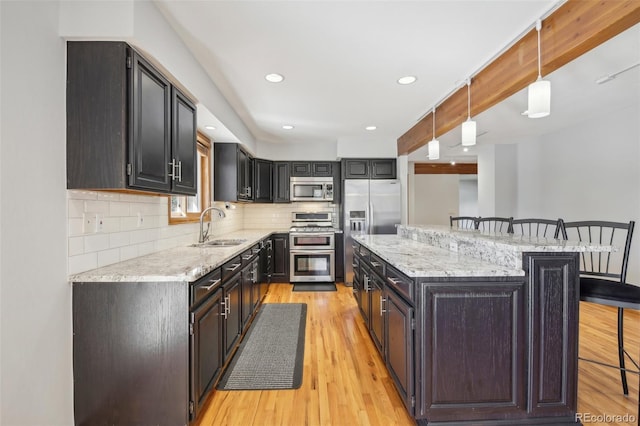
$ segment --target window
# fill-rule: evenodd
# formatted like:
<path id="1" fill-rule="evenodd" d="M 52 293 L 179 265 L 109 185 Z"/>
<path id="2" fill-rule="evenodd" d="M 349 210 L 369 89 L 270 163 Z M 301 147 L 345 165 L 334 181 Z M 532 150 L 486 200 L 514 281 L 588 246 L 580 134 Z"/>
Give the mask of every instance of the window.
<path id="1" fill-rule="evenodd" d="M 198 131 L 197 138 L 197 194 L 194 196 L 169 196 L 169 224 L 177 224 L 191 222 L 198 222 L 201 214 L 202 210 L 210 205 L 211 187 L 211 175 L 210 171 L 211 165 L 211 141 Z"/>

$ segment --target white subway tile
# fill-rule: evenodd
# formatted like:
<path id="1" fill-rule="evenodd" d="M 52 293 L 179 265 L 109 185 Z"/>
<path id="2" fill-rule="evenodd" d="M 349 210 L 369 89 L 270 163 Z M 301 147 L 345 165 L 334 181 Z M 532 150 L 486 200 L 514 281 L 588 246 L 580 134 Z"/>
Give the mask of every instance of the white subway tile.
<path id="1" fill-rule="evenodd" d="M 68 219 L 68 226 L 69 236 L 76 236 L 83 235 L 83 219 L 81 218 L 72 218 Z"/>
<path id="2" fill-rule="evenodd" d="M 151 241 L 146 243 L 140 244 L 138 246 L 138 252 L 139 256 L 150 254 L 156 251 L 156 246 L 155 241 Z"/>
<path id="3" fill-rule="evenodd" d="M 105 201 L 97 201 L 89 200 L 85 202 L 85 212 L 98 213 L 105 214 L 105 215 L 109 213 L 109 202 Z"/>
<path id="4" fill-rule="evenodd" d="M 116 248 L 117 249 L 112 249 L 100 251 L 97 254 L 97 259 L 98 267 L 109 265 L 120 261 L 120 250 Z"/>
<path id="5" fill-rule="evenodd" d="M 109 234 L 95 234 L 93 235 L 89 235 L 84 237 L 84 249 L 85 253 L 96 252 L 96 251 L 105 250 L 109 248 Z"/>
<path id="6" fill-rule="evenodd" d="M 102 191 L 98 191 L 97 194 L 97 198 L 98 200 L 109 201 L 118 201 L 120 198 L 120 194 L 115 192 Z"/>
<path id="7" fill-rule="evenodd" d="M 76 256 L 70 256 L 68 259 L 68 272 L 71 276 L 71 274 L 75 274 L 97 268 L 97 253 L 89 253 Z"/>
<path id="8" fill-rule="evenodd" d="M 84 238 L 82 237 L 72 237 L 68 238 L 68 256 L 74 256 L 79 255 L 84 253 Z"/>
<path id="9" fill-rule="evenodd" d="M 97 198 L 97 193 L 93 191 L 72 190 L 68 190 L 70 191 L 67 191 L 67 195 L 68 199 L 89 200 L 96 200 Z"/>
<path id="10" fill-rule="evenodd" d="M 123 231 L 131 231 L 139 229 L 137 225 L 137 217 L 122 217 L 120 221 L 120 230 Z"/>
<path id="11" fill-rule="evenodd" d="M 132 245 L 128 246 L 122 247 L 120 249 L 120 260 L 122 261 L 134 258 L 139 256 L 138 251 L 138 246 L 136 245 Z"/>
<path id="12" fill-rule="evenodd" d="M 69 199 L 68 202 L 68 218 L 83 218 L 85 200 Z"/>
<path id="13" fill-rule="evenodd" d="M 126 246 L 130 244 L 130 232 L 117 232 L 109 234 L 109 246 L 112 248 L 121 247 Z"/>
<path id="14" fill-rule="evenodd" d="M 109 216 L 130 216 L 130 203 L 119 201 L 113 201 L 109 203 Z"/>
<path id="15" fill-rule="evenodd" d="M 102 232 L 105 233 L 109 233 L 120 232 L 121 230 L 121 218 L 119 217 L 105 217 L 103 220 L 103 228 Z"/>

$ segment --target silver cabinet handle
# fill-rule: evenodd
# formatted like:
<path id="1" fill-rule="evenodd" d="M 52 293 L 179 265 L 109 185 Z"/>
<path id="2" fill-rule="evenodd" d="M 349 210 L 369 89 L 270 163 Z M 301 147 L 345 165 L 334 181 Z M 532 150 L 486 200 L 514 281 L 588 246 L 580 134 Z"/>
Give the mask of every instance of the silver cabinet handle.
<path id="1" fill-rule="evenodd" d="M 226 269 L 226 270 L 231 272 L 236 270 L 240 265 L 241 267 L 241 263 L 234 263 L 236 264 L 232 264 L 231 267 L 224 268 Z"/>
<path id="2" fill-rule="evenodd" d="M 387 280 L 393 284 L 396 285 L 399 283 L 401 282 L 399 281 L 401 280 L 390 277 L 387 277 Z"/>
<path id="3" fill-rule="evenodd" d="M 209 291 L 214 287 L 222 281 L 220 279 L 216 279 L 214 280 L 210 280 L 211 285 L 204 287 L 207 291 Z"/>
<path id="4" fill-rule="evenodd" d="M 369 278 L 365 273 L 364 278 L 364 289 L 367 293 L 368 292 L 370 291 L 369 284 Z"/>
<path id="5" fill-rule="evenodd" d="M 242 260 L 248 260 L 252 258 L 254 256 L 251 254 L 247 255 L 242 255 Z"/>
<path id="6" fill-rule="evenodd" d="M 375 261 L 372 261 L 370 262 L 372 266 L 376 267 L 376 268 L 381 266 L 381 264 L 380 263 Z"/>
<path id="7" fill-rule="evenodd" d="M 182 180 L 182 172 L 181 161 L 178 161 L 177 168 L 178 166 L 178 181 L 181 182 Z"/>
<path id="8" fill-rule="evenodd" d="M 224 308 L 222 314 L 226 321 L 227 317 L 227 313 L 228 315 L 227 308 L 227 297 L 225 297 L 222 302 L 221 302 Z"/>
<path id="9" fill-rule="evenodd" d="M 352 267 L 355 268 L 359 267 L 358 266 L 358 264 L 354 263 L 352 263 Z"/>
<path id="10" fill-rule="evenodd" d="M 168 174 L 169 177 L 173 180 L 177 179 L 176 178 L 176 174 L 175 171 L 176 165 L 175 158 L 173 158 L 171 162 L 167 164 L 170 166 L 170 170 Z"/>
<path id="11" fill-rule="evenodd" d="M 225 296 L 226 303 L 225 304 L 225 310 L 226 314 L 225 317 L 226 319 L 226 315 L 230 314 L 230 296 Z"/>
<path id="12" fill-rule="evenodd" d="M 380 300 L 380 316 L 384 316 L 382 315 L 387 311 L 384 308 L 384 304 L 386 301 L 386 299 L 381 297 Z"/>

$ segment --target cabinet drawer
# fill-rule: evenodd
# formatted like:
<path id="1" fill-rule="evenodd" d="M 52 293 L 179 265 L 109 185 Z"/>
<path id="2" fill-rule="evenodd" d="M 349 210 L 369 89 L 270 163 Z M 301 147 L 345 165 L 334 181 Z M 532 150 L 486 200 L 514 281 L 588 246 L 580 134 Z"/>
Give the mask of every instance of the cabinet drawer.
<path id="1" fill-rule="evenodd" d="M 386 271 L 386 281 L 387 285 L 413 304 L 415 303 L 415 289 L 414 280 L 411 279 L 391 266 L 387 266 Z"/>
<path id="2" fill-rule="evenodd" d="M 237 256 L 224 264 L 221 269 L 221 275 L 222 281 L 225 281 L 240 271 L 242 264 L 241 256 Z"/>
<path id="3" fill-rule="evenodd" d="M 370 260 L 369 262 L 373 270 L 377 272 L 383 277 L 385 276 L 385 267 L 386 265 L 384 261 L 374 254 L 370 254 Z"/>
<path id="4" fill-rule="evenodd" d="M 360 257 L 359 259 L 358 255 L 354 255 L 352 264 L 354 276 L 358 278 L 360 277 Z"/>
<path id="5" fill-rule="evenodd" d="M 219 288 L 221 284 L 221 272 L 220 268 L 217 268 L 210 272 L 203 277 L 191 284 L 190 293 L 190 304 L 192 308 L 196 306 Z"/>
<path id="6" fill-rule="evenodd" d="M 365 262 L 369 262 L 370 252 L 366 247 L 362 246 L 360 246 L 359 253 L 361 257 Z"/>
<path id="7" fill-rule="evenodd" d="M 250 263 L 252 260 L 259 252 L 260 251 L 259 244 L 257 244 L 243 252 L 240 256 L 242 265 L 244 266 Z"/>

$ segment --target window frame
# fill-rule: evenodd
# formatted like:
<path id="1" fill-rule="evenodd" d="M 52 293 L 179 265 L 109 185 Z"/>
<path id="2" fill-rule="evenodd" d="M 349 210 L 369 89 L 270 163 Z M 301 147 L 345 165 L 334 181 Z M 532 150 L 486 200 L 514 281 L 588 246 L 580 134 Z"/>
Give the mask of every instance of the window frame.
<path id="1" fill-rule="evenodd" d="M 172 216 L 172 199 L 175 197 L 186 198 L 189 196 L 181 195 L 168 195 L 168 224 L 171 225 L 198 222 L 203 209 L 205 209 L 210 206 L 211 198 L 211 169 L 212 157 L 211 140 L 198 130 L 196 138 L 197 152 L 198 150 L 197 158 L 200 169 L 200 192 L 195 196 L 199 197 L 200 205 L 200 210 L 197 212 L 187 212 L 185 216 L 178 217 Z"/>

